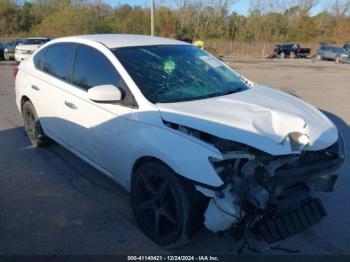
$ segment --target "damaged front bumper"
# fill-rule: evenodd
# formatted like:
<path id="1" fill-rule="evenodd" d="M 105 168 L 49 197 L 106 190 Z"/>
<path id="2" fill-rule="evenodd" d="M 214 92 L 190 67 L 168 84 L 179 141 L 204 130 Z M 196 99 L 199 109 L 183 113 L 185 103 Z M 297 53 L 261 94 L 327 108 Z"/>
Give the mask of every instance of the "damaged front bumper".
<path id="1" fill-rule="evenodd" d="M 265 216 L 258 222 L 254 226 L 252 230 L 255 234 L 261 236 L 267 243 L 271 243 L 279 241 L 287 238 L 303 231 L 314 224 L 320 221 L 326 214 L 326 212 L 320 200 L 315 198 L 306 197 L 305 199 L 291 207 L 286 210 L 280 210 L 274 214 L 270 216 Z"/>
<path id="2" fill-rule="evenodd" d="M 319 151 L 303 151 L 299 155 L 281 156 L 268 156 L 264 154 L 254 154 L 250 152 L 225 152 L 223 160 L 211 162 L 226 185 L 217 190 L 210 189 L 200 186 L 195 188 L 210 199 L 205 215 L 204 225 L 210 230 L 216 233 L 229 230 L 233 233 L 235 238 L 241 239 L 246 238 L 246 234 L 251 232 L 261 236 L 269 243 L 281 240 L 300 232 L 322 219 L 326 214 L 320 200 L 311 197 L 312 191 L 331 192 L 338 177 L 333 174 L 344 162 L 344 146 L 342 138 L 339 134 L 338 142 L 327 148 Z"/>

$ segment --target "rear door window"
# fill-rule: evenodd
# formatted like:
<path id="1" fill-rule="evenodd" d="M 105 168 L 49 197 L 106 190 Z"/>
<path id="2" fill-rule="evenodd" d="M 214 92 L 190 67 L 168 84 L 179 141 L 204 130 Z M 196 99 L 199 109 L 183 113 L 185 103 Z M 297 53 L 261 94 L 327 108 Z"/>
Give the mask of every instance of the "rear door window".
<path id="1" fill-rule="evenodd" d="M 57 44 L 47 48 L 43 65 L 43 71 L 53 76 L 65 81 L 70 81 L 71 66 L 74 48 L 74 45 L 70 44 Z"/>

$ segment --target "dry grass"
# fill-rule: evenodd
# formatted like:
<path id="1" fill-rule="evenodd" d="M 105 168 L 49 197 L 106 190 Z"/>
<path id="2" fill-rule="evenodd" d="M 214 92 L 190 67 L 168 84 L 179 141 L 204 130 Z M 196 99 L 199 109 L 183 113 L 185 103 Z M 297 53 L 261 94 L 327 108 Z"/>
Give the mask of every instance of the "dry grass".
<path id="1" fill-rule="evenodd" d="M 254 58 L 265 57 L 270 54 L 271 54 L 274 47 L 276 43 L 264 43 L 258 42 L 254 43 L 238 42 L 223 40 L 205 40 L 205 49 L 211 53 L 215 55 L 233 56 L 242 57 L 250 57 Z M 311 48 L 311 54 L 315 55 L 319 46 L 318 44 L 300 43 L 302 47 Z M 0 42 L 4 43 L 9 42 L 15 39 L 16 37 L 0 37 Z M 18 39 L 22 37 L 17 37 Z"/>
<path id="2" fill-rule="evenodd" d="M 235 42 L 231 41 L 213 40 L 205 40 L 206 49 L 210 52 L 216 55 L 234 56 L 243 57 L 253 57 L 257 58 L 260 57 L 265 57 L 270 54 L 271 54 L 273 49 L 275 45 L 274 43 L 255 43 Z M 319 45 L 317 44 L 304 43 L 304 44 L 300 43 L 302 47 L 311 48 L 311 55 L 315 55 L 317 51 Z"/>

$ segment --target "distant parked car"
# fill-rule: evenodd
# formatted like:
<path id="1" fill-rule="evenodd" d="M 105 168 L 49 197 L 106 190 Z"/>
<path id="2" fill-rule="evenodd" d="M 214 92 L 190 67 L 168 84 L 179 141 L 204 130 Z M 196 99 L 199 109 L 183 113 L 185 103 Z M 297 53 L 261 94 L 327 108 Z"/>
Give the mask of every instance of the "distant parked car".
<path id="1" fill-rule="evenodd" d="M 341 47 L 327 46 L 321 46 L 319 50 L 318 49 L 317 58 L 319 60 L 330 60 L 338 62 L 350 62 L 350 56 L 349 52 L 345 49 Z"/>
<path id="2" fill-rule="evenodd" d="M 22 43 L 23 41 L 24 40 L 17 39 L 13 41 L 5 44 L 4 53 L 4 59 L 7 60 L 11 60 L 15 59 L 15 49 L 17 45 Z"/>
<path id="3" fill-rule="evenodd" d="M 15 59 L 18 63 L 19 62 L 23 61 L 29 58 L 31 54 L 33 54 L 38 48 L 44 44 L 49 41 L 49 38 L 43 37 L 37 37 L 33 38 L 28 38 L 24 40 L 22 44 L 16 46 L 15 53 Z"/>
<path id="4" fill-rule="evenodd" d="M 342 47 L 349 52 L 350 52 L 350 44 L 346 44 Z"/>
<path id="5" fill-rule="evenodd" d="M 4 44 L 0 42 L 0 59 L 3 60 L 4 60 L 4 53 L 5 45 Z"/>
<path id="6" fill-rule="evenodd" d="M 284 53 L 285 57 L 296 58 L 305 58 L 310 56 L 310 48 L 300 48 L 302 47 L 298 44 L 277 44 L 274 50 L 273 49 L 273 53 L 275 57 L 279 57 L 283 55 L 281 54 Z"/>
<path id="7" fill-rule="evenodd" d="M 326 42 L 320 42 L 320 44 L 319 42 L 320 46 L 328 46 L 330 45 Z"/>

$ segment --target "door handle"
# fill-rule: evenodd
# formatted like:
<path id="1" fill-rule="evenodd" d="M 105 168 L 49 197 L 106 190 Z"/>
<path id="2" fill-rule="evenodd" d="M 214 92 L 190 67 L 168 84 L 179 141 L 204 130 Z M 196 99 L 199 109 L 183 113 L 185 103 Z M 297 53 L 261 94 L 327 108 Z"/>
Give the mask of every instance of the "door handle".
<path id="1" fill-rule="evenodd" d="M 31 86 L 31 87 L 33 90 L 40 91 L 40 88 L 34 85 Z"/>
<path id="2" fill-rule="evenodd" d="M 65 100 L 65 105 L 70 108 L 76 110 L 77 108 L 78 107 L 74 104 L 70 102 L 66 101 Z"/>

